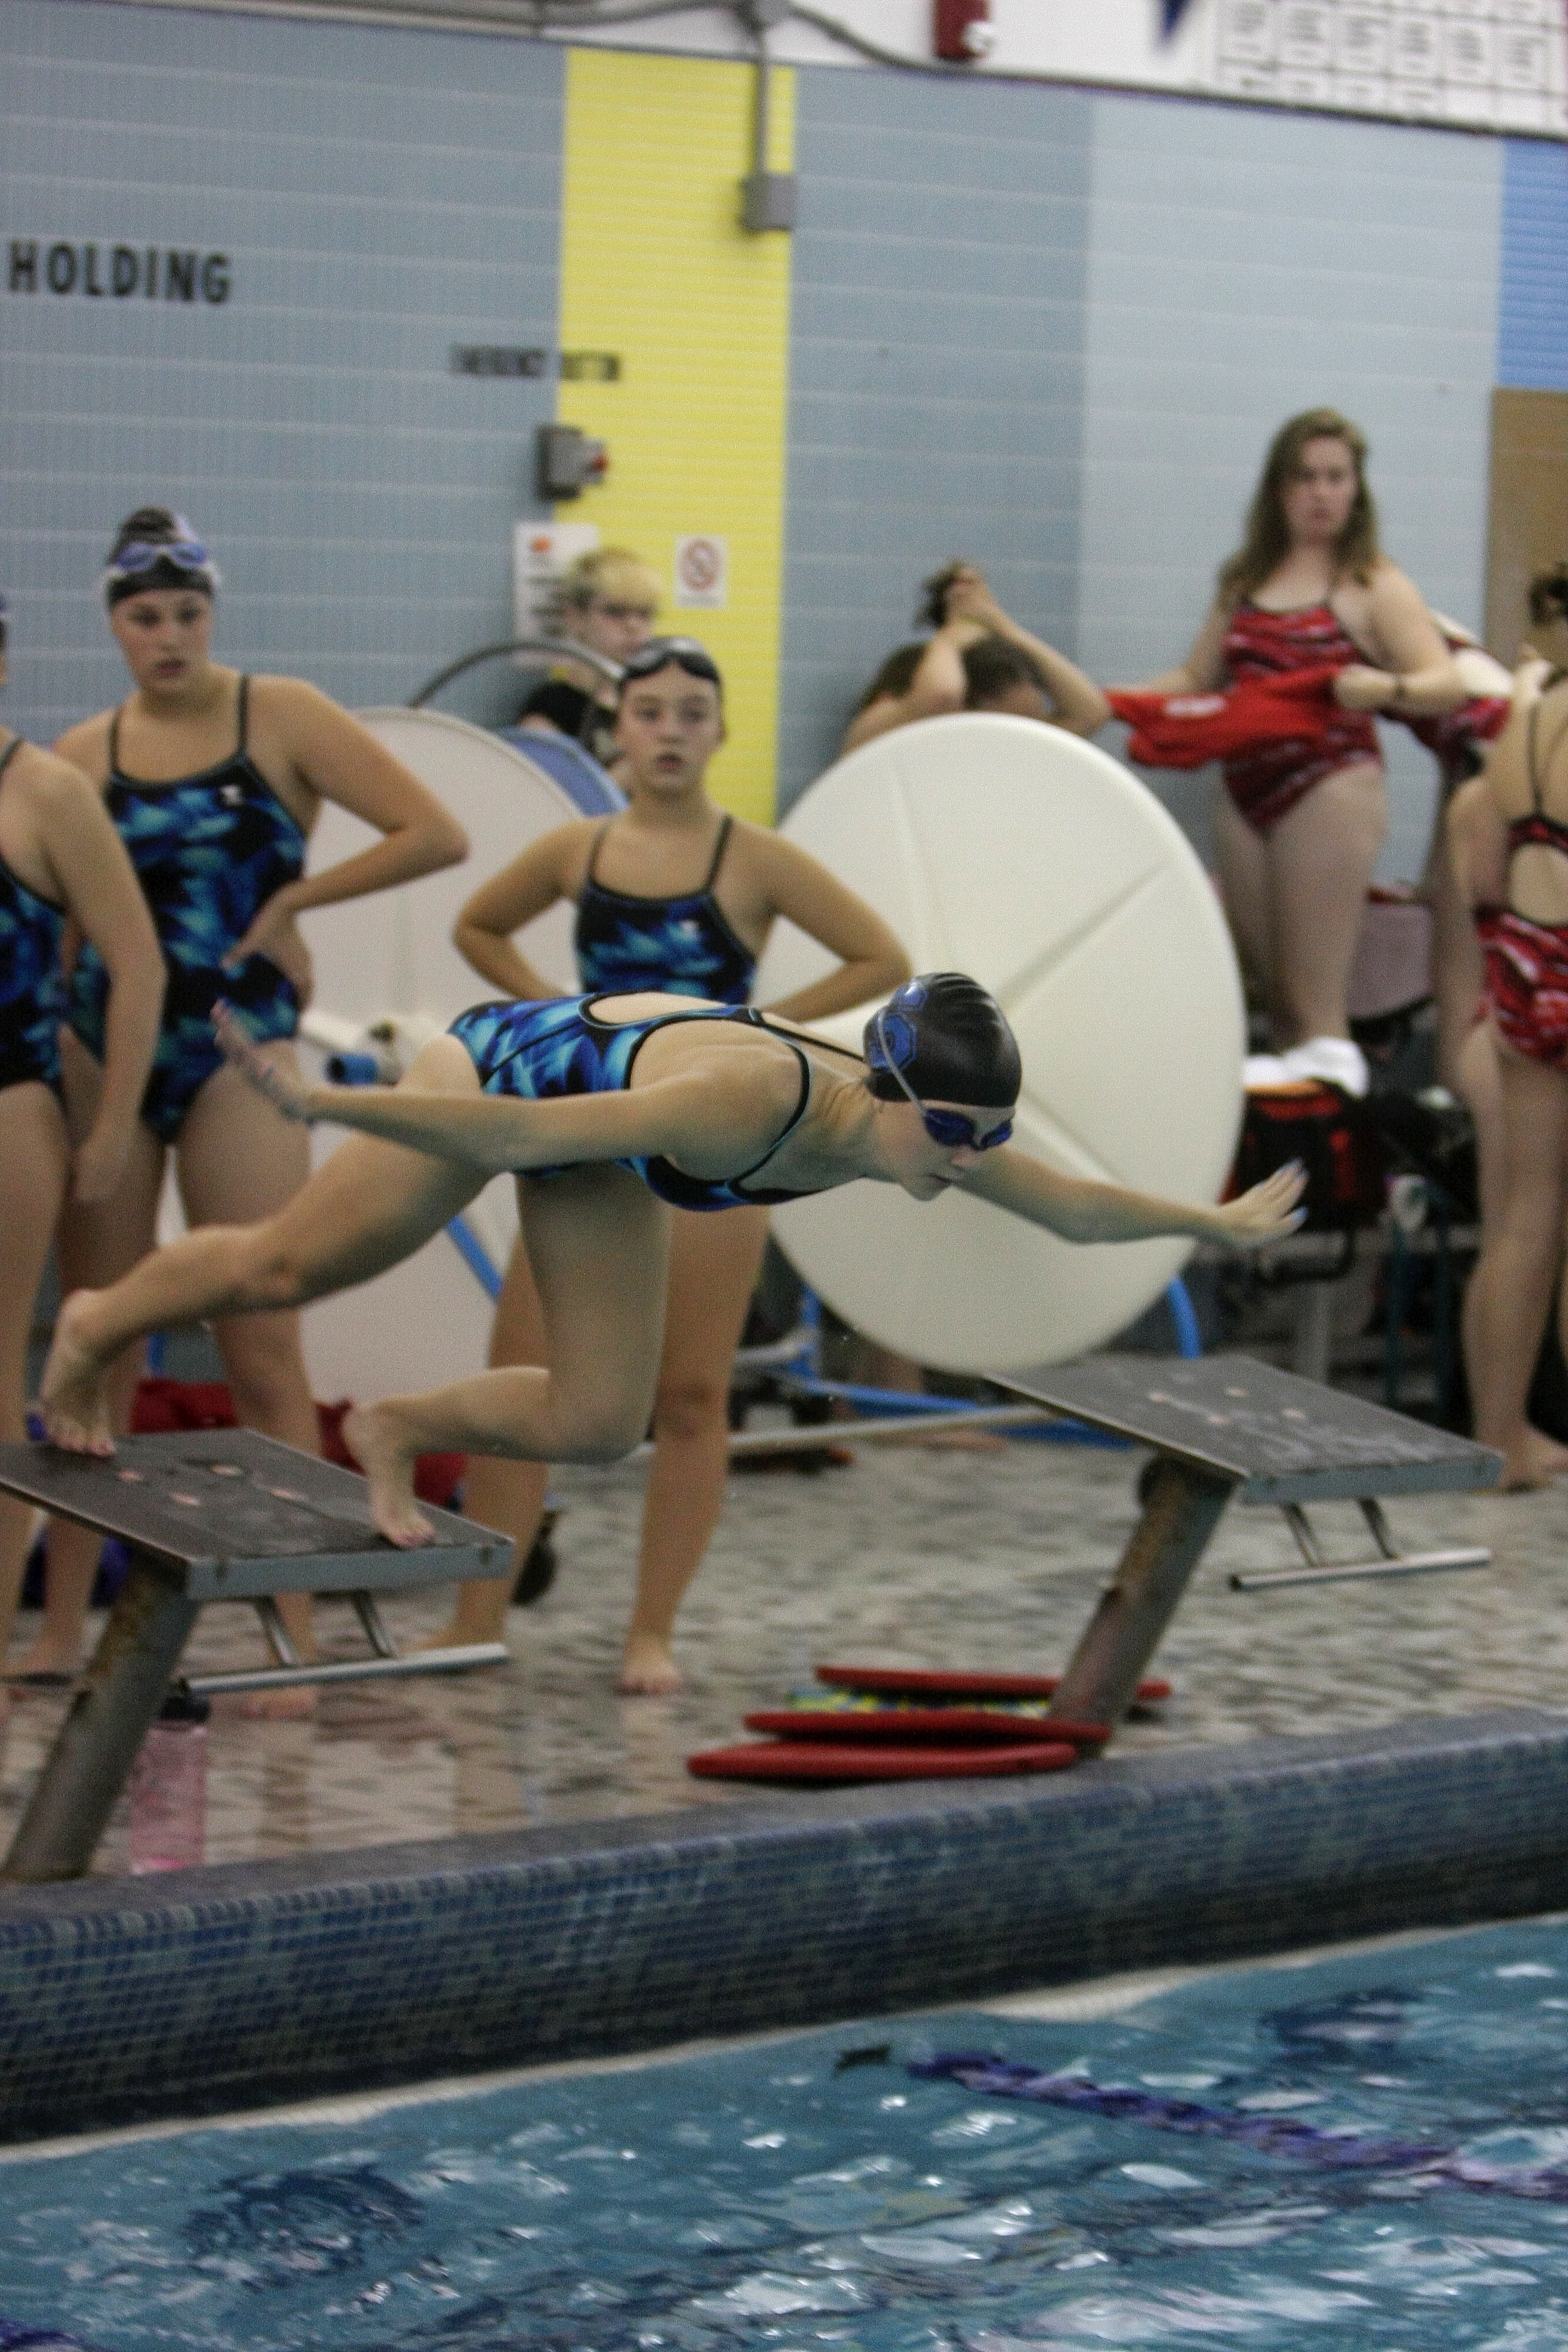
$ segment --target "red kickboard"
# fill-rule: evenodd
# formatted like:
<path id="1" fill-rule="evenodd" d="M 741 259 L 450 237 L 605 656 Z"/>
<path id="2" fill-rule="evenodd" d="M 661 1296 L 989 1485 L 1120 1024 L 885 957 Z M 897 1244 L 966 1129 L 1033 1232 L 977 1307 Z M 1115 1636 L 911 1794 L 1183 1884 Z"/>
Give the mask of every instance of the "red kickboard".
<path id="1" fill-rule="evenodd" d="M 1042 1717 L 1028 1717 L 957 1706 L 942 1707 L 872 1708 L 862 1711 L 805 1707 L 763 1710 L 744 1717 L 746 1728 L 791 1739 L 856 1743 L 971 1743 L 1009 1745 L 1065 1742 L 1076 1746 L 1103 1746 L 1112 1736 L 1107 1726 Z"/>
<path id="2" fill-rule="evenodd" d="M 939 1696 L 1026 1699 L 1049 1698 L 1058 1687 L 1061 1677 L 1005 1674 L 865 1667 L 827 1664 L 815 1668 L 816 1678 L 826 1685 L 890 1696 Z M 1142 1703 L 1170 1698 L 1173 1686 L 1166 1681 L 1155 1679 L 1140 1682 L 1135 1696 Z"/>
<path id="3" fill-rule="evenodd" d="M 743 1744 L 699 1753 L 687 1759 L 687 1769 L 695 1776 L 752 1780 L 860 1781 L 1000 1776 L 1060 1770 L 1077 1762 L 1078 1749 L 1068 1743 L 1038 1742 L 1005 1747 L 973 1744 L 963 1747 L 882 1746 L 783 1739 Z"/>

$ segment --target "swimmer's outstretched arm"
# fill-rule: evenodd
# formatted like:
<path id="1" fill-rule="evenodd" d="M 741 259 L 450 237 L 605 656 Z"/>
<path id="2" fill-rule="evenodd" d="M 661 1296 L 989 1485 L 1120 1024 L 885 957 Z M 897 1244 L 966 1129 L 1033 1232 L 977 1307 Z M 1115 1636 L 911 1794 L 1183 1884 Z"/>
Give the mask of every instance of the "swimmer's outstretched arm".
<path id="1" fill-rule="evenodd" d="M 1300 1227 L 1305 1213 L 1298 1207 L 1306 1180 L 1299 1163 L 1284 1168 L 1235 1200 L 1217 1206 L 1183 1204 L 1110 1185 L 1066 1176 L 1028 1154 L 1005 1147 L 989 1153 L 964 1176 L 961 1189 L 1077 1244 L 1125 1242 L 1167 1235 L 1213 1241 L 1244 1251 L 1283 1239 Z"/>
<path id="2" fill-rule="evenodd" d="M 310 1085 L 263 1056 L 229 1008 L 220 1004 L 214 1012 L 214 1028 L 226 1058 L 289 1119 L 302 1124 L 331 1123 L 416 1150 L 459 1166 L 489 1174 L 673 1153 L 689 1173 L 718 1175 L 763 1156 L 793 1108 L 797 1082 L 793 1066 L 781 1059 L 732 1055 L 720 1094 L 708 1073 L 682 1073 L 630 1089 L 546 1098 L 425 1092 L 405 1085 L 391 1088 Z"/>

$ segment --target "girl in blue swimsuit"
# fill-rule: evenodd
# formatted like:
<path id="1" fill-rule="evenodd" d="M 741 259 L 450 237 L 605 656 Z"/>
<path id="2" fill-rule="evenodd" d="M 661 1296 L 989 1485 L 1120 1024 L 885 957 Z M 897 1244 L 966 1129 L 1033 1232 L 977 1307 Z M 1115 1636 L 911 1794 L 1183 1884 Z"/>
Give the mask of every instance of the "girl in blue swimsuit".
<path id="1" fill-rule="evenodd" d="M 624 672 L 616 717 L 617 772 L 631 805 L 607 823 L 573 822 L 541 838 L 468 901 L 455 933 L 458 947 L 484 978 L 513 998 L 546 999 L 552 990 L 512 943 L 514 933 L 563 898 L 576 906 L 574 942 L 581 987 L 602 996 L 651 990 L 738 1007 L 749 1003 L 758 957 L 774 919 L 784 914 L 840 960 L 826 978 L 773 1008 L 786 1018 L 810 1021 L 886 994 L 910 970 L 898 940 L 875 912 L 799 848 L 770 830 L 730 817 L 708 795 L 705 772 L 724 738 L 721 685 L 712 659 L 691 639 L 656 638 L 634 653 Z M 675 1202 L 665 1343 L 653 1415 L 655 1448 L 644 1507 L 637 1596 L 618 1681 L 625 1691 L 664 1692 L 680 1687 L 669 1642 L 678 1609 L 705 1552 L 721 1507 L 728 1465 L 728 1394 L 731 1369 L 767 1237 L 766 1209 L 753 1202 L 717 1223 Z M 491 1460 L 473 1465 L 466 1503 L 475 1517 L 512 1535 L 525 1559 L 544 1503 L 543 1466 Z M 496 1366 L 539 1361 L 546 1343 L 525 1245 L 512 1252 L 489 1358 Z M 510 1590 L 506 1581 L 463 1587 L 446 1641 L 466 1643 L 500 1637 Z"/>
<path id="2" fill-rule="evenodd" d="M 157 940 L 123 848 L 87 780 L 63 761 L 0 727 L 0 1440 L 22 1438 L 27 1338 L 54 1225 L 68 1187 L 79 1202 L 101 1202 L 114 1192 L 127 1154 L 157 1032 L 164 977 Z M 106 982 L 105 1070 L 97 1118 L 72 1153 L 61 1093 L 58 1034 L 64 1005 L 59 948 L 68 919 L 100 956 Z M 26 1506 L 0 1497 L 0 1668 L 8 1647 L 31 1519 Z M 5 601 L 0 597 L 0 684 L 5 679 Z"/>
<path id="3" fill-rule="evenodd" d="M 954 1186 L 1072 1241 L 1102 1243 L 1173 1234 L 1252 1247 L 1296 1229 L 1302 1173 L 1290 1168 L 1222 1207 L 1185 1206 L 1070 1176 L 1007 1145 L 1021 1073 L 1017 1047 L 1001 1009 L 972 979 L 942 973 L 909 982 L 866 1024 L 864 1058 L 749 1010 L 652 994 L 509 1003 L 468 1013 L 423 1051 L 396 1089 L 308 1087 L 248 1042 L 233 1016 L 219 1015 L 220 1038 L 245 1075 L 287 1117 L 359 1129 L 280 1213 L 258 1227 L 200 1230 L 144 1261 L 110 1292 L 79 1293 L 62 1307 L 42 1402 L 54 1441 L 77 1452 L 111 1451 L 101 1391 L 104 1367 L 142 1332 L 174 1322 L 275 1310 L 369 1279 L 421 1246 L 500 1171 L 520 1173 L 527 1196 L 522 1223 L 550 1342 L 544 1364 L 490 1370 L 421 1397 L 391 1398 L 346 1417 L 344 1437 L 368 1475 L 376 1525 L 396 1544 L 428 1538 L 411 1484 L 416 1454 L 439 1448 L 540 1462 L 614 1460 L 634 1447 L 646 1430 L 658 1376 L 668 1276 L 668 1202 L 700 1212 L 806 1196 L 865 1177 L 929 1202 Z"/>
<path id="4" fill-rule="evenodd" d="M 121 1181 L 110 1202 L 68 1209 L 58 1241 L 65 1282 L 112 1280 L 152 1246 L 166 1158 L 172 1153 L 189 1223 L 256 1219 L 279 1208 L 309 1174 L 309 1150 L 221 1066 L 209 1019 L 219 992 L 231 996 L 277 1059 L 286 1060 L 310 983 L 310 960 L 296 923 L 309 910 L 397 885 L 460 859 L 468 847 L 462 831 L 423 785 L 347 714 L 303 680 L 242 677 L 209 657 L 217 570 L 181 517 L 147 508 L 121 525 L 102 584 L 111 629 L 136 684 L 129 701 L 71 730 L 57 746 L 99 789 L 140 877 L 170 972 L 163 1026 Z M 319 1443 L 296 1318 L 281 1315 L 216 1333 L 240 1422 L 314 1452 Z M 66 1671 L 75 1665 L 97 1544 L 80 1530 L 51 1531 L 47 1620 L 33 1667 Z M 105 971 L 89 944 L 74 972 L 63 1068 L 68 1102 L 76 1120 L 89 1117 L 100 1082 L 104 1032 Z M 384 836 L 365 850 L 307 878 L 308 840 L 324 799 L 344 805 Z M 313 1655 L 309 1601 L 290 1596 L 283 1612 L 303 1656 Z M 285 1712 L 302 1704 L 297 1692 L 252 1703 L 257 1711 Z M 121 1367 L 116 1412 L 126 1411 L 138 1365 Z"/>

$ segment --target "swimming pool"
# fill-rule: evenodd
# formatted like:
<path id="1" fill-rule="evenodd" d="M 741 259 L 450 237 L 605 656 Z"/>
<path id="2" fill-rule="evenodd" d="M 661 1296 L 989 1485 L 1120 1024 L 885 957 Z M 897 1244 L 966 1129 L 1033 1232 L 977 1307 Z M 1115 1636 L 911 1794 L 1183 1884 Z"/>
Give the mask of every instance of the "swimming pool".
<path id="1" fill-rule="evenodd" d="M 968 2011 L 897 2019 L 621 2071 L 579 2073 L 312 2120 L 197 2130 L 0 2164 L 0 2346 L 275 2352 L 354 2346 L 361 2352 L 1081 2352 L 1124 2346 L 1294 2352 L 1568 2352 L 1568 1921 L 1553 1918 L 1275 1968 L 1220 1971 L 1096 2020 Z M 1045 2096 L 1017 2097 L 910 2071 L 948 2053 L 994 2053 Z"/>

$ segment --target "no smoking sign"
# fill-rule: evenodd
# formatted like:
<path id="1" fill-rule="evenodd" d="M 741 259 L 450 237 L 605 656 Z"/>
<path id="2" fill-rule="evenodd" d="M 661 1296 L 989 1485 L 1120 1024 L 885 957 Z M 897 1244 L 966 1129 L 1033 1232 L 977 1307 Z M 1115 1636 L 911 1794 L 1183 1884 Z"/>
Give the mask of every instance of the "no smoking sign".
<path id="1" fill-rule="evenodd" d="M 726 607 L 728 600 L 728 549 L 725 538 L 709 534 L 695 534 L 678 537 L 675 542 L 673 601 L 677 607 L 719 609 Z"/>

